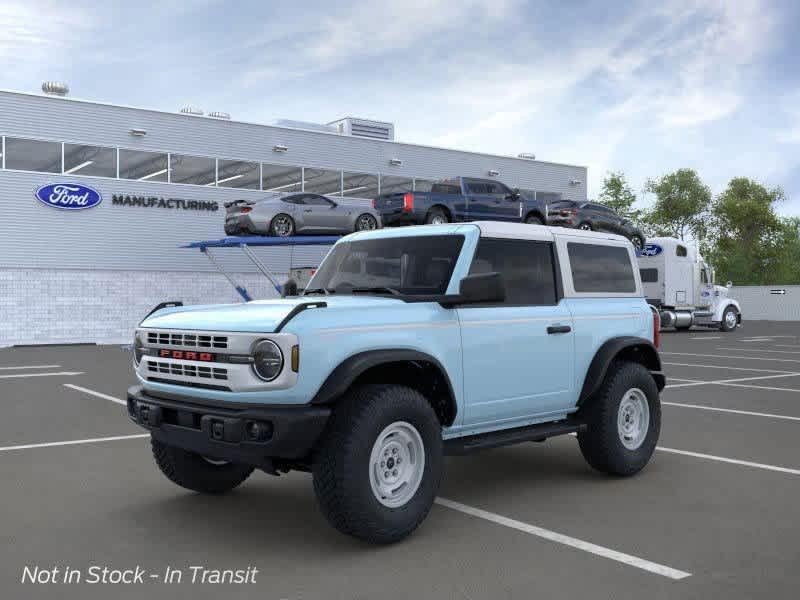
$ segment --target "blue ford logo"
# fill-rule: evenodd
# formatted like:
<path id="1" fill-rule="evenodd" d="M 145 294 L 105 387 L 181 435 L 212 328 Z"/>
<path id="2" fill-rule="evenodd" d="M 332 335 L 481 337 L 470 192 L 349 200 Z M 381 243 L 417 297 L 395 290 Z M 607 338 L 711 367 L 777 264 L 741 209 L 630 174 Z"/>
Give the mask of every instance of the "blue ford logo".
<path id="1" fill-rule="evenodd" d="M 42 203 L 55 208 L 70 210 L 77 210 L 91 208 L 98 205 L 102 202 L 102 197 L 100 193 L 92 188 L 80 184 L 66 183 L 59 183 L 45 185 L 38 188 L 35 193 L 36 198 Z"/>
<path id="2" fill-rule="evenodd" d="M 662 252 L 663 248 L 656 244 L 645 244 L 641 251 L 641 255 L 649 257 L 656 256 Z"/>

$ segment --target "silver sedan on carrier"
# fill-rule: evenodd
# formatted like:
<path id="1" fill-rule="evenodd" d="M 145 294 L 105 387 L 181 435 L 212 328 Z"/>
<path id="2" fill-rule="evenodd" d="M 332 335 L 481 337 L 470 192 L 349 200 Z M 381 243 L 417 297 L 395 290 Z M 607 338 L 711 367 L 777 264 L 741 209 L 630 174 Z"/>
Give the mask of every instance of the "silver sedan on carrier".
<path id="1" fill-rule="evenodd" d="M 335 199 L 319 194 L 299 192 L 290 194 L 276 194 L 260 200 L 241 200 L 225 203 L 226 212 L 225 229 L 226 235 L 244 235 L 253 234 L 286 237 L 298 234 L 346 234 L 351 232 L 376 229 L 381 227 L 380 215 L 369 205 L 361 204 L 356 199 L 340 198 Z"/>

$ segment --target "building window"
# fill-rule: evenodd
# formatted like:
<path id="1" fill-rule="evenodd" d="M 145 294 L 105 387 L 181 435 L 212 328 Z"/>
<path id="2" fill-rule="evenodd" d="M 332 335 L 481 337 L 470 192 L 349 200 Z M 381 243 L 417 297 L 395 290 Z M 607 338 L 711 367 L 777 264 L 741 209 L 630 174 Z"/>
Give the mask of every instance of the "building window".
<path id="1" fill-rule="evenodd" d="M 52 173 L 61 173 L 62 167 L 62 144 L 57 142 L 50 142 L 28 139 L 5 137 L 5 168 L 10 169 Z"/>
<path id="2" fill-rule="evenodd" d="M 262 188 L 264 191 L 285 192 L 295 192 L 302 191 L 302 168 L 289 166 L 280 165 L 262 164 Z"/>
<path id="3" fill-rule="evenodd" d="M 203 185 L 214 185 L 216 174 L 216 160 L 211 158 L 190 156 L 184 155 L 170 154 L 170 181 L 173 183 Z"/>
<path id="4" fill-rule="evenodd" d="M 224 160 L 218 160 L 217 186 L 224 187 L 259 190 L 260 188 L 260 163 L 242 161 Z"/>
<path id="5" fill-rule="evenodd" d="M 409 178 L 393 176 L 381 176 L 380 181 L 380 194 L 404 193 L 413 191 L 413 179 Z"/>
<path id="6" fill-rule="evenodd" d="M 150 152 L 134 150 L 119 149 L 119 178 L 126 179 L 157 182 L 168 182 L 168 155 L 163 153 Z"/>
<path id="7" fill-rule="evenodd" d="M 568 242 L 567 245 L 573 282 L 574 291 L 581 293 L 632 293 L 636 291 L 636 283 L 632 269 L 630 256 L 627 248 L 620 246 L 611 246 Z"/>
<path id="8" fill-rule="evenodd" d="M 552 305 L 557 303 L 556 284 L 552 242 L 482 238 L 480 241 L 469 274 L 481 274 L 497 272 L 503 276 L 506 290 L 506 297 L 503 304 L 521 306 Z"/>
<path id="9" fill-rule="evenodd" d="M 430 192 L 432 187 L 436 182 L 430 180 L 414 178 L 414 191 L 419 192 Z"/>
<path id="10" fill-rule="evenodd" d="M 320 194 L 331 195 L 341 195 L 341 171 L 310 168 L 305 168 L 304 185 L 304 191 Z"/>
<path id="11" fill-rule="evenodd" d="M 64 144 L 64 174 L 70 174 L 113 178 L 117 178 L 117 150 L 113 148 L 73 144 Z"/>
<path id="12" fill-rule="evenodd" d="M 343 172 L 343 179 L 344 185 L 342 195 L 346 197 L 363 198 L 375 198 L 378 194 L 378 178 L 376 175 L 348 172 Z"/>

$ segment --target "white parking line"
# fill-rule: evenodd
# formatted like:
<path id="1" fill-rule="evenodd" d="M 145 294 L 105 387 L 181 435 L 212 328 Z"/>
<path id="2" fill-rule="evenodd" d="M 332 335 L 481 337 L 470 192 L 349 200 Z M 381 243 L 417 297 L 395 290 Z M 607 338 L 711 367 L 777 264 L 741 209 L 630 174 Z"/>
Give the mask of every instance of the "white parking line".
<path id="1" fill-rule="evenodd" d="M 58 376 L 70 376 L 81 375 L 85 372 L 50 372 L 48 373 L 34 373 L 16 374 L 0 375 L 0 379 L 23 378 L 35 377 Z"/>
<path id="2" fill-rule="evenodd" d="M 701 405 L 678 403 L 673 402 L 661 401 L 662 406 L 663 405 L 686 408 L 690 408 L 704 410 L 750 416 L 754 416 L 777 419 L 781 420 L 800 421 L 800 417 L 781 415 L 770 413 L 764 413 L 748 411 L 707 406 Z"/>
<path id="3" fill-rule="evenodd" d="M 691 576 L 691 573 L 679 570 L 605 547 L 516 520 L 444 498 L 438 497 L 435 501 L 438 505 L 455 510 L 474 517 L 482 519 L 529 534 L 587 552 L 675 580 L 679 580 Z"/>
<path id="4" fill-rule="evenodd" d="M 81 392 L 103 399 L 122 405 L 127 405 L 126 401 L 120 399 L 115 397 L 91 390 L 86 388 L 71 384 L 63 384 L 65 387 Z"/>
<path id="5" fill-rule="evenodd" d="M 0 367 L 0 370 L 18 370 L 33 369 L 56 368 L 60 368 L 62 365 L 25 365 L 23 366 L 4 366 Z"/>
<path id="6" fill-rule="evenodd" d="M 779 378 L 800 376 L 800 373 L 782 373 L 784 374 L 779 374 L 741 378 L 709 381 L 685 380 L 686 381 L 691 381 L 691 383 L 668 384 L 666 388 L 690 387 L 700 385 L 713 385 L 734 384 L 739 382 L 770 379 Z"/>
<path id="7" fill-rule="evenodd" d="M 663 365 L 680 366 L 704 368 L 725 369 L 756 372 L 771 373 L 790 373 L 790 371 L 786 371 L 769 369 L 761 369 L 740 367 L 736 366 L 718 365 L 711 365 L 688 363 L 662 362 Z"/>
<path id="8" fill-rule="evenodd" d="M 738 387 L 756 389 L 772 391 L 791 392 L 800 393 L 800 389 L 774 387 L 753 385 L 737 383 L 721 383 L 720 385 L 728 386 L 733 387 Z"/>
<path id="9" fill-rule="evenodd" d="M 689 337 L 690 340 L 711 340 L 722 339 L 722 336 L 713 336 L 705 337 L 700 336 L 696 337 Z"/>
<path id="10" fill-rule="evenodd" d="M 771 344 L 775 347 L 792 348 L 800 349 L 800 345 L 778 344 Z"/>
<path id="11" fill-rule="evenodd" d="M 722 350 L 750 351 L 753 352 L 774 353 L 783 354 L 800 354 L 800 351 L 774 350 L 765 349 L 759 348 L 737 348 L 721 347 L 716 348 Z"/>
<path id="12" fill-rule="evenodd" d="M 84 444 L 98 443 L 149 437 L 150 434 L 133 434 L 135 435 L 117 436 L 85 439 L 43 443 L 11 446 L 0 447 L 0 452 L 40 448 L 64 446 Z"/>
<path id="13" fill-rule="evenodd" d="M 728 356 L 712 354 L 687 353 L 683 352 L 662 352 L 659 354 L 666 355 L 691 356 L 718 358 L 719 359 L 734 359 L 755 360 L 777 362 L 783 362 L 800 363 L 800 360 L 796 359 L 775 358 L 769 357 L 770 358 L 747 356 Z"/>
<path id="14" fill-rule="evenodd" d="M 663 452 L 705 459 L 713 461 L 745 466 L 795 475 L 800 475 L 800 470 L 784 467 L 735 459 L 713 455 L 677 449 L 665 447 L 657 446 L 656 449 Z"/>

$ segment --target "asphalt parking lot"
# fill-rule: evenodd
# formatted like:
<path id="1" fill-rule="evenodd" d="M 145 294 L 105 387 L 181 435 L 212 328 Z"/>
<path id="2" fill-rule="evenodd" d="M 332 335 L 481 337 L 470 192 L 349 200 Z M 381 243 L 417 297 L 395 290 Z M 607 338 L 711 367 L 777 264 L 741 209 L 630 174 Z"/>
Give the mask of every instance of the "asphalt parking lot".
<path id="1" fill-rule="evenodd" d="M 439 598 L 797 598 L 800 578 L 800 323 L 750 322 L 732 334 L 704 330 L 663 334 L 662 357 L 668 377 L 659 447 L 650 465 L 635 478 L 615 479 L 593 472 L 584 462 L 572 436 L 449 459 L 439 501 L 422 527 L 408 540 L 390 547 L 372 547 L 343 536 L 328 526 L 317 509 L 309 475 L 297 472 L 277 478 L 258 473 L 230 494 L 218 498 L 198 495 L 174 486 L 155 469 L 144 433 L 128 421 L 123 404 L 125 389 L 134 382 L 127 353 L 116 347 L 79 346 L 0 349 L 0 481 L 2 485 L 0 582 L 1 598 L 215 597 L 256 597 L 268 599 Z M 59 569 L 58 579 L 72 567 L 86 576 L 91 565 L 113 569 L 145 569 L 144 583 L 125 585 L 22 583 L 25 568 Z M 192 565 L 212 569 L 259 569 L 252 584 L 190 583 Z M 183 574 L 181 583 L 165 583 L 164 572 L 168 567 Z"/>

